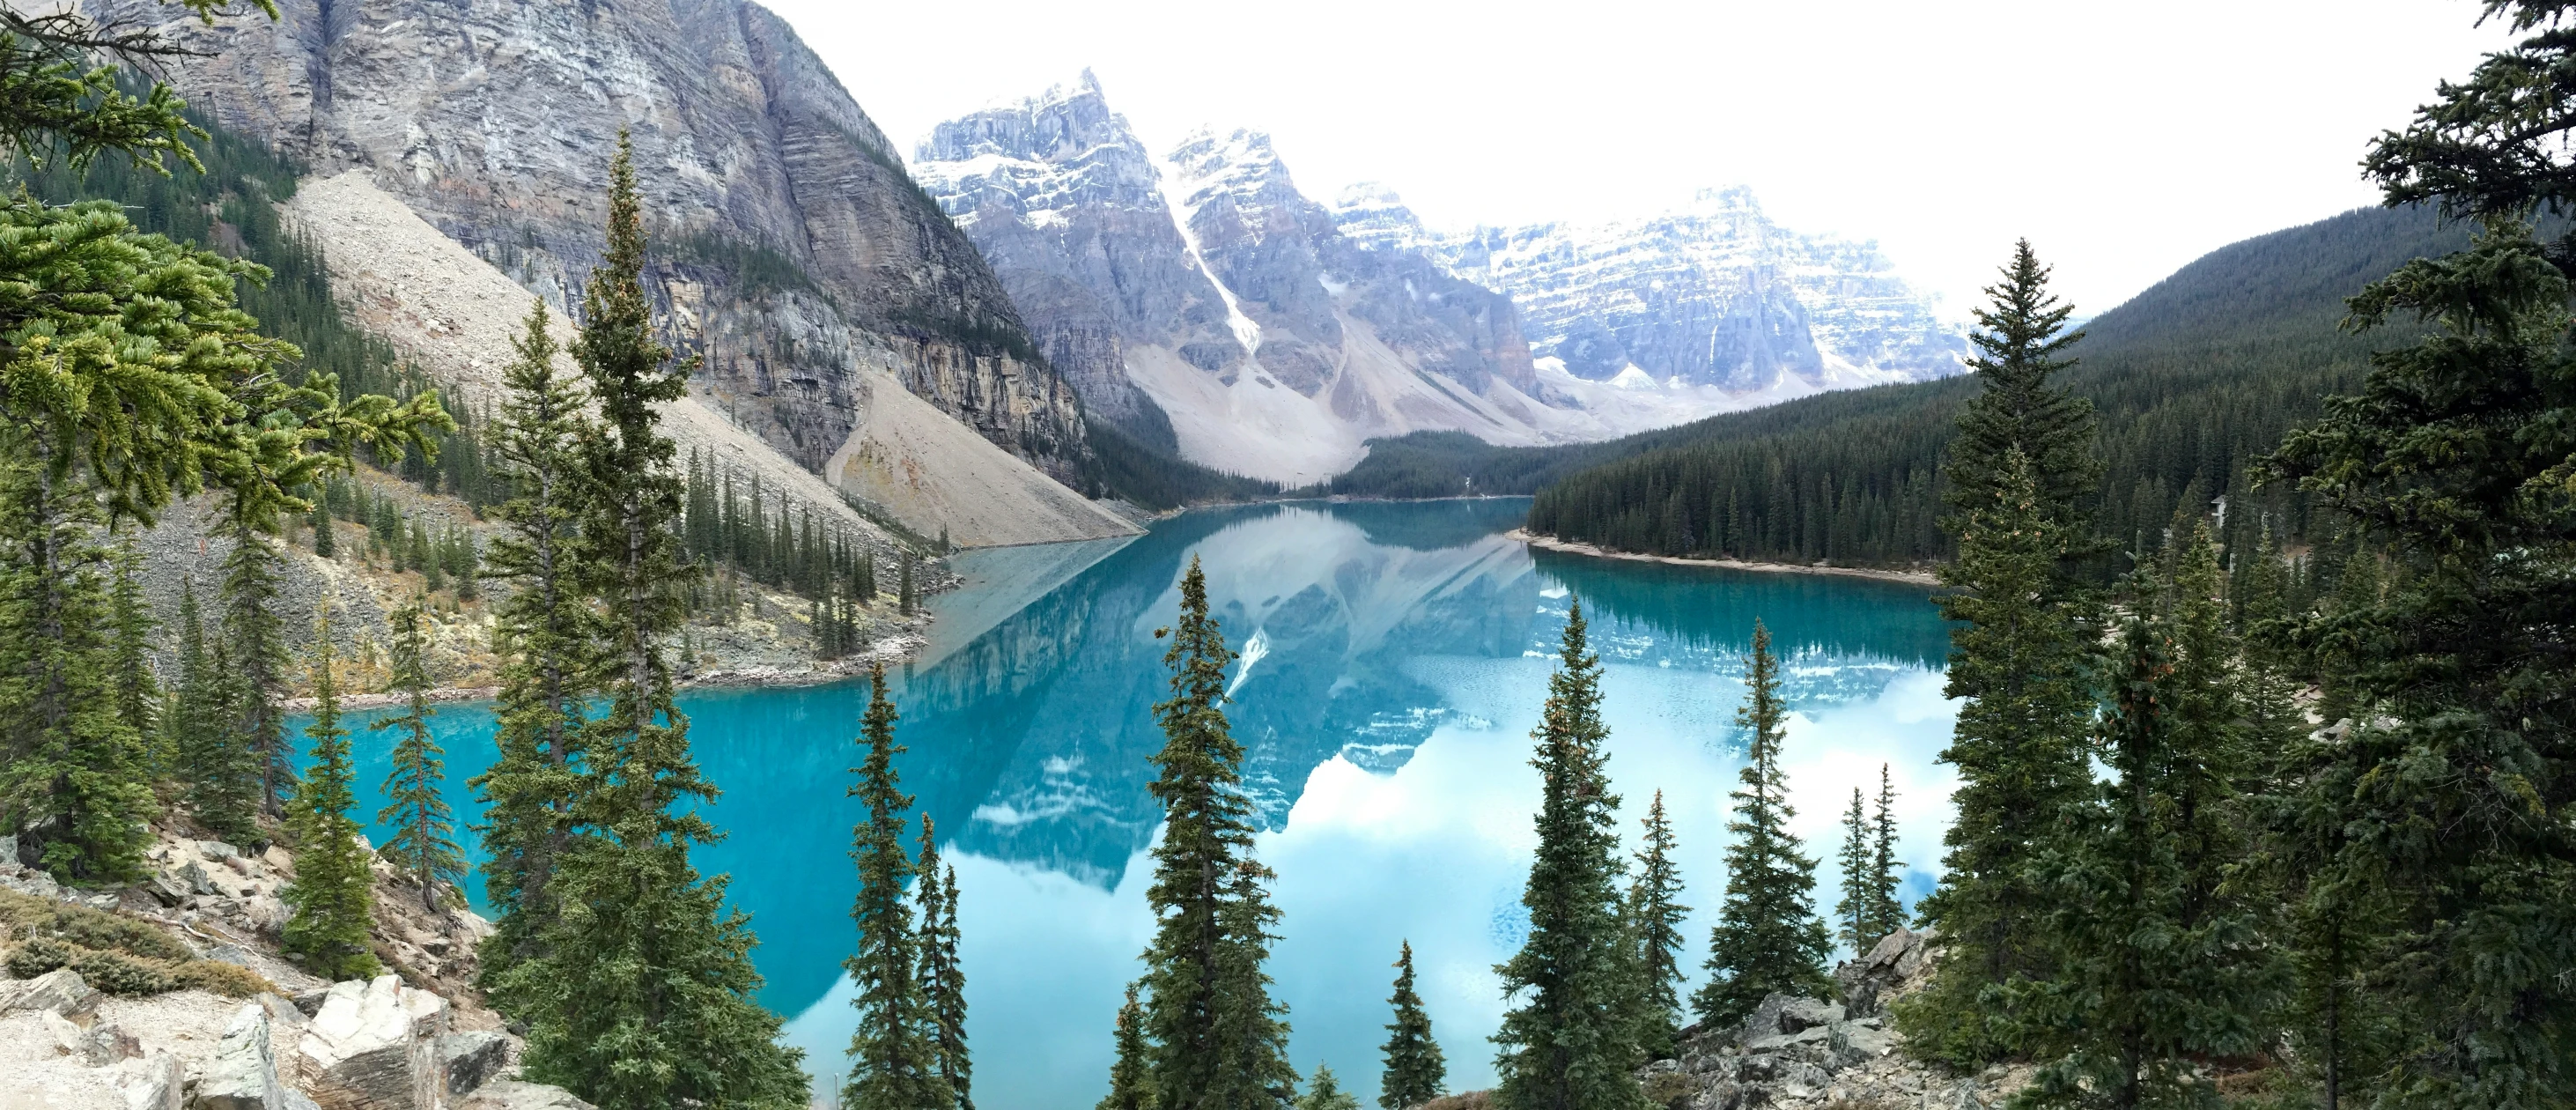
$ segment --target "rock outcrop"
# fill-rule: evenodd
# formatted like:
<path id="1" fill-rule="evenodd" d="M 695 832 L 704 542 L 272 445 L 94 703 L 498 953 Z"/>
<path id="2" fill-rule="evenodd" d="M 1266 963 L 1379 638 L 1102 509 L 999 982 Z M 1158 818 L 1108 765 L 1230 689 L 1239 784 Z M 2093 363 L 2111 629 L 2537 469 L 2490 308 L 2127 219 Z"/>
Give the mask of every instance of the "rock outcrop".
<path id="1" fill-rule="evenodd" d="M 1360 188 L 1331 210 L 1302 194 L 1268 136 L 1253 130 L 1199 131 L 1157 156 L 1110 107 L 1090 74 L 1037 96 L 942 123 L 915 149 L 915 174 L 984 252 L 1034 334 L 1095 415 L 1196 462 L 1300 486 L 1341 472 L 1364 455 L 1366 439 L 1425 430 L 1461 431 L 1501 445 L 1590 441 L 1784 399 L 1832 385 L 1812 375 L 1752 388 L 1735 379 L 1645 384 L 1569 374 L 1563 359 L 1533 361 L 1520 310 L 1498 285 L 1462 270 L 1389 190 Z"/>
<path id="2" fill-rule="evenodd" d="M 606 162 L 621 132 L 629 134 L 657 248 L 650 283 L 674 322 L 670 340 L 705 359 L 693 384 L 696 397 L 807 470 L 820 470 L 861 423 L 865 379 L 884 374 L 1010 454 L 1062 479 L 1078 476 L 1088 448 L 1074 391 L 1037 359 L 1010 299 L 969 243 L 912 183 L 888 140 L 783 20 L 748 0 L 658 0 L 613 4 L 573 0 L 281 0 L 275 22 L 249 11 L 201 27 L 193 14 L 146 0 L 84 0 L 85 9 L 128 25 L 159 27 L 206 55 L 170 67 L 173 84 L 222 125 L 273 143 L 309 166 L 313 182 L 354 172 L 525 288 L 571 305 L 604 247 Z M 327 256 L 353 244 L 325 239 Z"/>
<path id="3" fill-rule="evenodd" d="M 1900 929 L 1834 972 L 1841 999 L 1832 1001 L 1773 993 L 1740 1025 L 1730 1028 L 1685 1030 L 1678 1057 L 1649 1066 L 1640 1076 L 1650 1093 L 1676 1110 L 1746 1110 L 1757 1107 L 1920 1107 L 1926 1110 L 1983 1110 L 1999 1106 L 2027 1077 L 2004 1068 L 1964 1077 L 1903 1054 L 1902 1035 L 1891 1028 L 1887 1003 L 1922 986 L 1938 953 L 1932 933 Z"/>
<path id="4" fill-rule="evenodd" d="M 1421 430 L 1457 430 L 1504 444 L 1596 438 L 1665 421 L 1602 389 L 1601 405 L 1541 383 L 1508 298 L 1455 277 L 1420 252 L 1371 249 L 1338 231 L 1330 211 L 1301 194 L 1267 136 L 1254 131 L 1202 132 L 1157 155 L 1109 106 L 1097 81 L 1088 74 L 1040 95 L 942 123 L 915 149 L 915 173 L 986 255 L 1037 338 L 1093 411 L 1140 439 L 1210 466 L 1298 485 L 1326 478 L 1358 461 L 1369 438 Z"/>

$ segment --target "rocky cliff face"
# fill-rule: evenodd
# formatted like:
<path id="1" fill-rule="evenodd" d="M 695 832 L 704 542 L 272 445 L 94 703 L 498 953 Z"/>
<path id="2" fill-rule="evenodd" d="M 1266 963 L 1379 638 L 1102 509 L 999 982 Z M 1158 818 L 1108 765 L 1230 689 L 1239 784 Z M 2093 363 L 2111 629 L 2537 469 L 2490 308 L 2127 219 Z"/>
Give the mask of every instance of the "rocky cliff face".
<path id="1" fill-rule="evenodd" d="M 1074 391 L 1036 360 L 1011 299 L 970 244 L 907 176 L 890 143 L 785 22 L 748 0 L 279 0 L 280 20 L 240 15 L 205 29 L 184 12 L 145 0 L 86 0 L 99 15 L 164 27 L 212 56 L 174 67 L 174 84 L 222 124 L 275 142 L 322 177 L 357 168 L 451 237 L 533 289 L 572 303 L 603 246 L 606 159 L 621 129 L 629 131 L 655 237 L 660 293 L 678 318 L 674 340 L 705 357 L 698 394 L 807 467 L 820 469 L 859 422 L 855 370 L 880 368 L 996 444 L 1060 477 L 1072 477 L 1086 448 Z"/>
<path id="2" fill-rule="evenodd" d="M 1426 231 L 1390 190 L 1366 185 L 1345 192 L 1334 213 L 1345 236 L 1383 250 L 1412 250 L 1435 256 L 1460 277 L 1512 294 L 1540 356 L 1558 359 L 1574 377 L 1609 382 L 1636 368 L 1631 384 L 1713 386 L 1733 393 L 1924 379 L 1959 373 L 1966 346 L 1961 330 L 1938 319 L 1931 299 L 1899 278 L 1873 244 L 1795 233 L 1769 221 L 1748 189 L 1705 190 L 1688 208 L 1648 219 L 1596 225 L 1561 223 L 1443 235 Z"/>
<path id="3" fill-rule="evenodd" d="M 1303 195 L 1266 135 L 1250 130 L 1193 133 L 1158 158 L 1108 105 L 1096 79 L 1082 79 L 940 125 L 915 151 L 914 173 L 988 257 L 1040 344 L 1096 414 L 1200 463 L 1299 485 L 1331 476 L 1359 460 L 1370 437 L 1453 429 L 1506 445 L 1596 440 L 1830 389 L 1956 372 L 1962 343 L 1868 246 L 1793 235 L 1766 222 L 1745 194 L 1727 193 L 1686 214 L 1598 230 L 1560 225 L 1446 237 L 1426 230 L 1390 189 L 1358 186 L 1328 208 Z"/>
<path id="4" fill-rule="evenodd" d="M 986 255 L 1046 351 L 1096 413 L 1204 464 L 1294 483 L 1314 482 L 1356 462 L 1366 438 L 1426 428 L 1463 429 L 1504 442 L 1541 442 L 1584 420 L 1541 403 L 1534 369 L 1508 299 L 1454 277 L 1420 253 L 1367 250 L 1338 231 L 1329 210 L 1302 196 L 1265 135 L 1248 131 L 1196 134 L 1157 158 L 1108 105 L 1097 82 L 1088 75 L 1038 96 L 943 123 L 916 150 L 915 173 Z"/>

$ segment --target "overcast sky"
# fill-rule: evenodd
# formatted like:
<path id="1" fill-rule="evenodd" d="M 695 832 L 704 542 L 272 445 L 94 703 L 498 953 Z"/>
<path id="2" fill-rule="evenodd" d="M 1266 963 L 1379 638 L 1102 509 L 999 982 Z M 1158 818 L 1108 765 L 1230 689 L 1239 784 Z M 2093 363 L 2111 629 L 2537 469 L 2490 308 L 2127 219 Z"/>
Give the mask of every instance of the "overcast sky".
<path id="1" fill-rule="evenodd" d="M 1305 193 L 1326 203 L 1349 182 L 1384 181 L 1433 226 L 1613 220 L 1685 205 L 1700 187 L 1749 184 L 1775 220 L 1795 230 L 1877 239 L 1903 272 L 1961 312 L 2018 236 L 2029 236 L 2083 314 L 2100 312 L 2215 246 L 2377 201 L 2355 169 L 2368 141 L 2507 39 L 2500 27 L 2475 28 L 2476 0 L 2163 0 L 2159 3 L 1603 0 L 1535 4 L 1320 0 L 1291 4 L 1218 4 L 1195 0 L 971 0 L 959 3 L 762 0 L 788 18 L 906 152 L 936 122 L 1094 70 L 1111 102 L 1158 151 L 1198 124 L 1268 130 Z"/>

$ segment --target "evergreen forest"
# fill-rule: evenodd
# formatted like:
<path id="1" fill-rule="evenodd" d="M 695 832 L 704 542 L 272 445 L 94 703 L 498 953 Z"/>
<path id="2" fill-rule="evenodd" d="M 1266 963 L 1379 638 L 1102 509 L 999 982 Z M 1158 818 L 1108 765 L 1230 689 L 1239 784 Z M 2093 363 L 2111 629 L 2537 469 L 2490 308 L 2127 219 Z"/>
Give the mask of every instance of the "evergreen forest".
<path id="1" fill-rule="evenodd" d="M 1577 596 L 1533 663 L 1530 844 L 1510 956 L 1489 968 L 1500 1018 L 1484 1045 L 1440 1042 L 1415 948 L 1340 954 L 1388 982 L 1379 1085 L 1383 1110 L 1738 1110 L 1786 1088 L 1675 1089 L 1685 1063 L 1780 1033 L 1787 1007 L 1857 1000 L 1829 960 L 1907 937 L 1938 953 L 1885 1017 L 1911 1058 L 1959 1077 L 2014 1077 L 2008 1107 L 2563 1110 L 2576 1105 L 2576 317 L 2575 5 L 2494 0 L 2487 13 L 2526 35 L 2368 147 L 2364 167 L 2389 204 L 2223 249 L 2118 309 L 2081 321 L 2033 243 L 2002 245 L 1962 378 L 1824 397 L 1593 447 L 1506 453 L 1435 435 L 1384 444 L 1338 493 L 1536 492 L 1533 530 L 1643 552 L 1937 568 L 1955 721 L 1939 758 L 1957 777 L 1937 888 L 1910 906 L 1899 895 L 1894 786 L 1831 800 L 1839 844 L 1804 839 L 1792 771 L 1804 761 L 1769 624 L 1749 619 L 1738 704 L 1705 731 L 1740 739 L 1720 875 L 1685 875 L 1664 794 L 1614 762 L 1604 655 L 1621 649 Z M 523 1041 L 518 1074 L 603 1108 L 974 1110 L 965 905 L 955 864 L 900 772 L 905 716 L 882 658 L 870 658 L 840 801 L 855 888 L 843 967 L 856 1020 L 845 1052 L 810 1060 L 760 1000 L 754 923 L 701 861 L 726 834 L 679 695 L 687 620 L 749 580 L 803 595 L 824 652 L 852 649 L 856 608 L 918 603 L 917 559 L 948 553 L 945 535 L 872 548 L 672 439 L 659 414 L 694 372 L 650 290 L 657 244 L 629 135 L 605 152 L 605 251 L 572 306 L 530 297 L 496 404 L 463 414 L 339 312 L 312 249 L 280 229 L 269 203 L 295 187 L 288 164 L 195 122 L 166 87 L 117 76 L 175 56 L 166 40 L 0 9 L 0 125 L 25 186 L 0 202 L 0 763 L 0 830 L 19 861 L 78 893 L 135 888 L 160 826 L 294 855 L 277 947 L 303 971 L 342 982 L 384 971 L 372 933 L 386 900 L 447 914 L 477 882 L 494 914 L 473 986 Z M 1227 711 L 1256 652 L 1195 554 L 1157 602 L 1155 703 L 1127 726 L 1154 738 L 1141 947 L 1112 1025 L 1100 1110 L 1357 1110 L 1329 1063 L 1292 1061 L 1287 992 L 1271 968 L 1288 930 L 1251 785 L 1270 773 Z M 484 809 L 470 826 L 447 803 L 421 594 L 391 614 L 382 844 L 367 844 L 333 608 L 287 628 L 282 565 L 299 522 L 324 546 L 352 519 L 387 559 L 491 593 L 501 651 L 492 760 L 465 780 Z M 186 498 L 210 505 L 221 576 L 185 585 L 176 629 L 153 627 L 134 536 Z M 1112 432 L 1099 440 L 1104 489 L 1145 505 L 1276 491 L 1164 460 Z M 484 531 L 404 519 L 371 470 L 460 497 Z M 5 933 L 11 976 L 140 966 Z M 1491 1090 L 1451 1093 L 1456 1052 L 1490 1052 Z M 1690 900 L 1714 914 L 1705 938 L 1683 935 Z M 1819 904 L 1818 868 L 1831 866 L 1843 898 Z M 310 717 L 290 728 L 288 689 L 301 683 Z"/>

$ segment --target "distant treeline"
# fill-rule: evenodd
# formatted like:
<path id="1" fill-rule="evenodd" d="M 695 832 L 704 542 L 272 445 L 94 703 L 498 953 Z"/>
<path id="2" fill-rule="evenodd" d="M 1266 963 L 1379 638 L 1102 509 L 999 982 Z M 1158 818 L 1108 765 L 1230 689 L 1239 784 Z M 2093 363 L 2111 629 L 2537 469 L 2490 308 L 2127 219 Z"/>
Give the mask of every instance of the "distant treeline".
<path id="1" fill-rule="evenodd" d="M 1831 393 L 1590 446 L 1498 449 L 1451 432 L 1377 441 L 1368 460 L 1332 483 L 1332 492 L 1368 496 L 1534 493 L 1532 530 L 1638 552 L 1863 565 L 1900 565 L 1949 557 L 1950 542 L 1937 527 L 1941 462 L 1959 406 L 1979 388 L 1970 378 Z M 2099 407 L 2105 474 L 2096 520 L 2117 549 L 2150 548 L 2180 502 L 2229 497 L 2228 539 L 2241 543 L 2264 520 L 2293 541 L 2308 534 L 2308 500 L 2285 490 L 2251 491 L 2245 470 L 2292 426 L 2319 414 L 2324 396 L 2357 388 L 2371 343 L 2340 331 L 2344 298 L 2408 258 L 2445 253 L 2466 243 L 2466 233 L 2418 210 L 2366 209 L 2224 247 L 2089 323 L 2064 384 Z"/>

